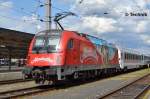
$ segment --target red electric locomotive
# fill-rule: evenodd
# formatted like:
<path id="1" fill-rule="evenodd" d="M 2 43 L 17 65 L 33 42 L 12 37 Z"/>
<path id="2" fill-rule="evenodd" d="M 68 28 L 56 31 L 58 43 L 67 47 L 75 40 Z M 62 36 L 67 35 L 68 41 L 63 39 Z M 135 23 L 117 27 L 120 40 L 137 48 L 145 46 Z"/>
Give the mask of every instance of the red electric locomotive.
<path id="1" fill-rule="evenodd" d="M 118 55 L 118 51 L 116 47 L 115 46 L 111 44 L 107 44 L 107 42 L 101 39 L 99 39 L 95 37 L 84 34 L 78 33 L 73 31 L 59 30 L 46 30 L 48 31 L 43 31 L 37 34 L 36 35 L 33 39 L 30 45 L 29 52 L 27 58 L 27 65 L 25 70 L 24 71 L 25 76 L 30 76 L 35 79 L 36 83 L 43 83 L 46 81 L 50 81 L 48 82 L 55 81 L 69 79 L 76 79 L 84 77 L 89 77 L 99 75 L 103 72 L 109 70 L 114 70 L 119 67 Z"/>

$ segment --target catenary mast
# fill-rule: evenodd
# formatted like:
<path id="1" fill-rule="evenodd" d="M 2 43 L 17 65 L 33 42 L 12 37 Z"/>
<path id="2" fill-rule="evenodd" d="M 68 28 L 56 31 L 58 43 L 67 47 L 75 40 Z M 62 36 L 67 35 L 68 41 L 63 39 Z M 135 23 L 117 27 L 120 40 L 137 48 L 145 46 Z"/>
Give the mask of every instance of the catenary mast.
<path id="1" fill-rule="evenodd" d="M 51 0 L 46 0 L 46 28 L 47 30 L 51 30 L 52 26 L 51 15 L 52 10 L 51 12 Z"/>

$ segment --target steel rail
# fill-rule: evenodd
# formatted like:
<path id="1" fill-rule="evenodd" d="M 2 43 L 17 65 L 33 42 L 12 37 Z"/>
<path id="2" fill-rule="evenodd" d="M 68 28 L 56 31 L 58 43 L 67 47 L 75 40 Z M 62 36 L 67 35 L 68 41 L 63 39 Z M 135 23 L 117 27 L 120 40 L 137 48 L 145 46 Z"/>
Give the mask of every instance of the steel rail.
<path id="1" fill-rule="evenodd" d="M 131 82 L 116 89 L 112 90 L 109 92 L 97 98 L 102 99 L 112 95 L 113 94 L 131 85 L 137 82 L 138 81 L 142 80 L 144 78 L 149 76 L 150 74 L 150 73 L 148 74 L 147 74 L 139 78 L 138 78 Z M 146 86 L 143 90 L 143 91 L 139 93 L 142 93 L 138 95 L 133 98 L 134 99 L 138 98 L 143 92 L 144 91 L 150 86 Z"/>

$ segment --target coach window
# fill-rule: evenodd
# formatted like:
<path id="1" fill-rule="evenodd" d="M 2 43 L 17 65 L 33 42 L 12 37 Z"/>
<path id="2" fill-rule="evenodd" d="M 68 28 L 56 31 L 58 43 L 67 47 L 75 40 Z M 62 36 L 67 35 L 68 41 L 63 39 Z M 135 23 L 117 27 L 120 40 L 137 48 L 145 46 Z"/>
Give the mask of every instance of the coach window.
<path id="1" fill-rule="evenodd" d="M 129 55 L 127 54 L 126 53 L 127 57 L 126 55 L 127 61 L 129 59 Z"/>
<path id="2" fill-rule="evenodd" d="M 125 54 L 125 59 L 128 60 L 128 56 L 129 55 Z"/>
<path id="3" fill-rule="evenodd" d="M 129 60 L 129 54 L 127 54 L 127 60 Z"/>
<path id="4" fill-rule="evenodd" d="M 139 56 L 139 60 L 141 60 L 141 56 Z"/>
<path id="5" fill-rule="evenodd" d="M 131 53 L 131 60 L 133 60 L 133 55 Z"/>
<path id="6" fill-rule="evenodd" d="M 132 55 L 130 53 L 129 55 L 129 59 L 131 60 L 132 59 Z"/>
<path id="7" fill-rule="evenodd" d="M 125 55 L 125 61 L 127 57 L 126 56 L 126 52 Z"/>
<path id="8" fill-rule="evenodd" d="M 130 60 L 131 57 L 130 56 L 132 55 L 128 54 L 128 59 Z"/>
<path id="9" fill-rule="evenodd" d="M 129 54 L 129 60 L 131 60 L 131 54 Z"/>
<path id="10" fill-rule="evenodd" d="M 131 59 L 131 55 L 129 53 L 128 55 L 128 59 L 130 60 Z"/>
<path id="11" fill-rule="evenodd" d="M 121 53 L 121 57 L 123 57 L 123 53 Z"/>
<path id="12" fill-rule="evenodd" d="M 68 47 L 67 45 L 68 49 L 72 49 L 73 47 L 73 39 L 70 39 L 68 43 Z"/>

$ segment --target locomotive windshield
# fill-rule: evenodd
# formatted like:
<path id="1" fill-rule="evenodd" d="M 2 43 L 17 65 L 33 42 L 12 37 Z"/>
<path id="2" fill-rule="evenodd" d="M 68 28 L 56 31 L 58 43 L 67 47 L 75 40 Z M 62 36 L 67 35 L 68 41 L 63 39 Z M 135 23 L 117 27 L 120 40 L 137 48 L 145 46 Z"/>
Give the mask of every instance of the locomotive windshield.
<path id="1" fill-rule="evenodd" d="M 45 39 L 41 37 L 37 37 L 35 40 L 35 45 L 33 46 L 38 47 L 43 47 L 45 42 Z"/>
<path id="2" fill-rule="evenodd" d="M 59 37 L 55 37 L 51 38 L 53 37 L 48 37 L 47 45 L 46 45 L 49 50 L 57 50 L 58 48 L 60 38 Z"/>
<path id="3" fill-rule="evenodd" d="M 48 33 L 50 34 L 42 33 L 40 34 L 42 35 L 37 35 L 35 38 L 35 39 L 32 50 L 33 53 L 48 53 L 57 52 L 58 50 L 59 43 L 60 39 L 60 35 L 57 35 L 61 33 L 54 34 L 50 33 L 52 34 Z"/>

